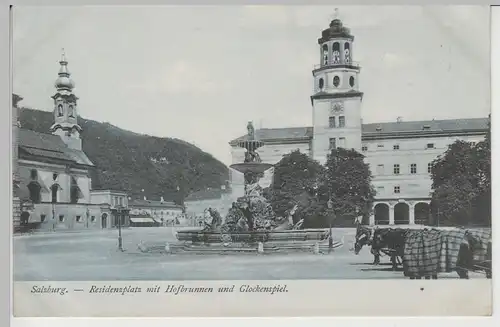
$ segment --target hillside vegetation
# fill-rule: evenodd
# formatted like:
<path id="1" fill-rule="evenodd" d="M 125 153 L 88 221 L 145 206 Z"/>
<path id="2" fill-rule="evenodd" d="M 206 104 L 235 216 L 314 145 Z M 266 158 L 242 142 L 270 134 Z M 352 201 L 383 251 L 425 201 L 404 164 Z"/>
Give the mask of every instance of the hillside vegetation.
<path id="1" fill-rule="evenodd" d="M 228 180 L 228 168 L 222 163 L 209 154 L 189 143 L 178 139 L 170 138 L 163 138 L 139 134 L 124 130 L 110 124 L 84 119 L 80 117 L 79 124 L 83 129 L 83 149 L 96 168 L 92 173 L 92 189 L 113 189 L 127 191 L 132 198 L 141 198 L 145 196 L 149 199 L 160 199 L 161 195 L 165 199 L 181 203 L 188 193 L 208 188 L 218 188 Z M 25 108 L 19 108 L 19 120 L 23 129 L 30 129 L 38 132 L 47 133 L 53 121 L 52 113 L 44 111 Z"/>

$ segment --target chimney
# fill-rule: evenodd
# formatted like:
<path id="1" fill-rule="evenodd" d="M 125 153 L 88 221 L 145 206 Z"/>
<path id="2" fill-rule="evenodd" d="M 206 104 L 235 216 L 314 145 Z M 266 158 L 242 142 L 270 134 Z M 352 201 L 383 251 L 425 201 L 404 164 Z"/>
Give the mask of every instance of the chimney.
<path id="1" fill-rule="evenodd" d="M 163 204 L 164 200 L 163 195 L 162 197 L 161 195 L 160 200 Z"/>
<path id="2" fill-rule="evenodd" d="M 403 118 L 401 117 L 397 117 L 397 123 L 398 123 L 402 122 Z"/>

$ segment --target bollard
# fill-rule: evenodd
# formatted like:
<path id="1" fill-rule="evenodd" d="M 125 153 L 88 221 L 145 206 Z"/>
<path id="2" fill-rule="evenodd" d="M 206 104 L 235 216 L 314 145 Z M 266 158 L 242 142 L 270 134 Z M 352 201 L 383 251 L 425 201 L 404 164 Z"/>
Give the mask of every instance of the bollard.
<path id="1" fill-rule="evenodd" d="M 171 253 L 171 251 L 170 244 L 167 242 L 166 241 L 165 248 L 165 252 L 167 253 Z"/>
<path id="2" fill-rule="evenodd" d="M 317 241 L 314 245 L 313 250 L 314 254 L 319 254 L 320 252 L 319 248 L 319 244 Z"/>
<path id="3" fill-rule="evenodd" d="M 258 253 L 264 253 L 264 246 L 262 242 L 259 242 L 258 245 Z"/>

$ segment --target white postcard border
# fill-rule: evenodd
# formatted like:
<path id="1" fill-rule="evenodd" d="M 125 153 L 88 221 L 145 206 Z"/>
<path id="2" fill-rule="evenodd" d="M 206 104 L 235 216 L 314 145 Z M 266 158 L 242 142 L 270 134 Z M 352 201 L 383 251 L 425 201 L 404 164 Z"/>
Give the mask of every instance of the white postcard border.
<path id="1" fill-rule="evenodd" d="M 493 323 L 492 318 L 473 318 L 463 319 L 449 318 L 440 320 L 424 318 L 418 318 L 409 320 L 402 318 L 397 319 L 393 318 L 362 319 L 322 318 L 305 321 L 301 319 L 286 320 L 287 325 L 304 322 L 311 323 L 341 323 L 347 325 L 352 324 L 357 326 L 361 323 L 373 326 L 392 324 L 419 325 L 436 322 L 440 325 L 445 321 L 449 321 L 455 326 L 465 325 L 469 326 L 475 323 Z M 8 22 L 8 7 L 2 5 L 0 12 L 1 31 L 0 36 L 0 84 L 0 102 L 10 108 L 11 94 L 9 87 L 11 83 L 9 69 Z M 113 323 L 123 326 L 131 326 L 140 322 L 135 319 L 65 319 L 18 319 L 13 320 L 13 326 L 57 326 L 61 325 L 86 326 L 90 323 L 99 326 L 109 325 Z M 499 62 L 500 54 L 500 8 L 494 8 L 492 12 L 492 84 L 492 90 L 500 90 Z M 10 158 L 4 155 L 2 163 L 2 170 L 2 180 L 7 187 L 2 188 L 4 217 L 11 217 L 11 210 L 10 187 L 11 183 L 10 164 Z M 10 153 L 11 144 L 10 121 L 10 110 L 2 110 L 4 129 L 3 127 L 1 141 L 3 153 Z M 4 243 L 1 250 L 7 252 L 7 256 L 11 259 L 11 223 L 9 219 L 2 219 L 3 226 L 1 230 L 6 234 L 2 239 Z M 500 121 L 496 113 L 500 112 L 500 103 L 498 92 L 492 92 L 492 123 L 495 127 Z M 0 290 L 2 302 L 8 302 L 2 308 L 10 308 L 10 299 L 5 296 L 10 293 L 10 284 L 11 278 L 2 278 L 3 282 Z M 496 153 L 500 150 L 498 146 L 499 132 L 494 127 L 492 131 L 493 143 L 493 163 L 497 161 Z M 277 319 L 239 320 L 237 323 L 242 325 L 246 323 L 267 323 L 276 325 Z M 147 324 L 153 326 L 165 324 L 165 319 L 149 319 L 145 321 L 143 317 L 140 321 L 141 325 Z M 198 323 L 192 319 L 175 319 L 175 325 Z M 235 320 L 216 320 L 205 321 L 204 323 L 216 323 L 220 325 L 226 323 L 235 323 Z M 2 277 L 11 276 L 11 272 L 6 265 L 2 265 Z M 12 3 L 40 4 L 40 1 L 27 1 L 19 0 Z M 494 251 L 495 263 L 497 262 L 498 244 L 494 242 Z M 493 215 L 497 217 L 498 204 L 493 202 Z M 492 173 L 494 182 L 498 177 L 498 169 L 493 169 Z M 62 1 L 54 0 L 49 4 L 57 4 L 68 3 Z M 494 279 L 498 278 L 497 265 L 495 265 L 494 274 Z M 494 229 L 494 238 L 496 239 L 500 231 Z M 356 4 L 370 3 L 372 2 L 358 0 Z M 2 316 L 2 320 L 8 320 L 10 315 Z M 136 1 L 123 1 L 119 3 L 136 3 Z M 494 302 L 494 311 L 498 311 L 498 305 Z M 314 3 L 328 3 L 325 1 L 314 1 Z M 84 3 L 98 3 L 90 0 Z M 147 3 L 159 3 L 159 1 L 151 1 Z M 474 299 L 462 299 L 466 301 L 474 301 Z M 336 1 L 341 4 L 347 1 Z M 497 192 L 494 188 L 494 199 Z M 9 259 L 11 267 L 13 261 Z M 77 4 L 74 0 L 71 4 Z M 440 1 L 432 1 L 437 4 Z M 377 284 L 380 281 L 372 281 Z M 219 0 L 214 2 L 223 3 Z M 106 4 L 112 1 L 107 0 Z M 49 0 L 43 3 L 48 4 Z M 466 3 L 457 1 L 457 3 Z"/>

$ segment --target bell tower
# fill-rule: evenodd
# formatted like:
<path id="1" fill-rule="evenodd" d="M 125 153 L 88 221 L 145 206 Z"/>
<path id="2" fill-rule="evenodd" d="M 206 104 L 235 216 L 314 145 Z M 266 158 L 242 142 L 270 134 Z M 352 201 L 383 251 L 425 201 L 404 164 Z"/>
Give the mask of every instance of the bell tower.
<path id="1" fill-rule="evenodd" d="M 331 22 L 329 28 L 325 29 L 318 41 L 320 53 L 320 63 L 314 67 L 312 72 L 314 80 L 313 91 L 311 98 L 313 113 L 313 140 L 312 157 L 321 163 L 325 162 L 332 148 L 341 147 L 361 151 L 361 105 L 363 93 L 359 91 L 358 79 L 360 70 L 360 66 L 353 60 L 353 51 L 354 37 L 351 33 L 349 28 L 345 27 L 339 18 L 336 10 L 335 17 Z"/>
<path id="2" fill-rule="evenodd" d="M 78 124 L 77 103 L 78 98 L 72 93 L 75 86 L 74 82 L 69 75 L 71 75 L 67 67 L 68 63 L 63 49 L 60 62 L 59 60 L 60 68 L 58 75 L 58 77 L 55 82 L 56 92 L 52 97 L 54 101 L 54 123 L 50 128 L 50 132 L 61 137 L 68 147 L 78 150 L 82 150 L 82 144 L 80 136 L 82 129 Z"/>

